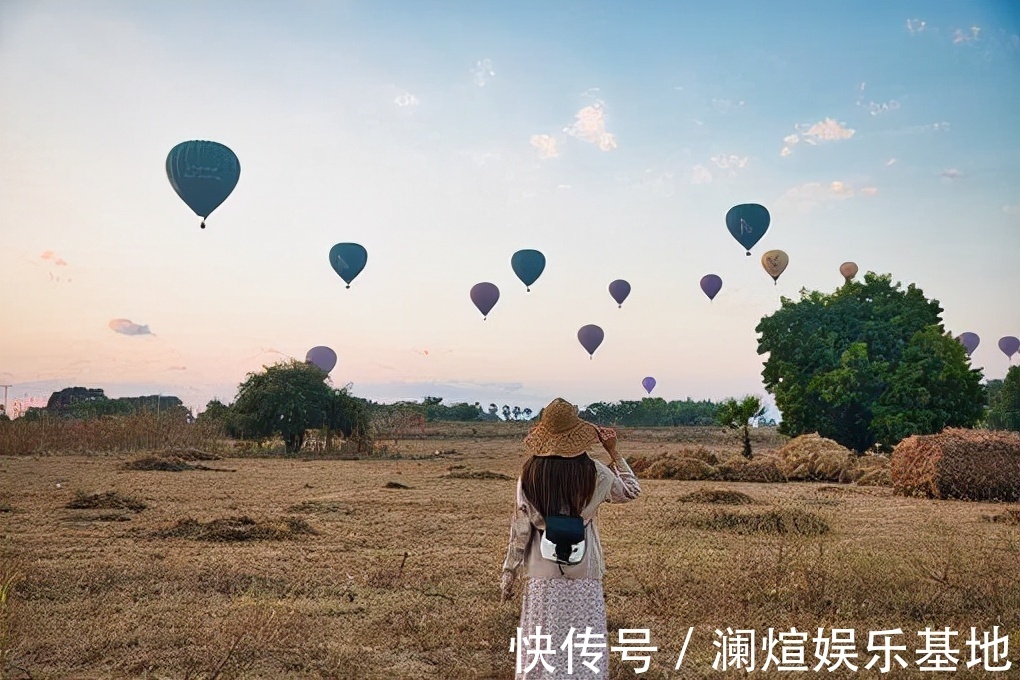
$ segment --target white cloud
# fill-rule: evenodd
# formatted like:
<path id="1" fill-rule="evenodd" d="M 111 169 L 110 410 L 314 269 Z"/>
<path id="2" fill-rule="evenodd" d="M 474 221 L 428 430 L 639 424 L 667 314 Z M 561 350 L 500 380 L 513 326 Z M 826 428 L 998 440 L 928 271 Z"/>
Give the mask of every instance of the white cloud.
<path id="1" fill-rule="evenodd" d="M 888 167 L 893 165 L 897 162 L 897 158 L 891 158 L 884 164 Z"/>
<path id="2" fill-rule="evenodd" d="M 849 139 L 854 136 L 855 130 L 849 128 L 832 118 L 827 118 L 822 121 L 812 124 L 797 124 L 795 128 L 797 132 L 783 138 L 784 145 L 779 153 L 783 157 L 791 156 L 793 146 L 802 142 L 808 145 L 815 146 L 820 142 L 825 142 Z"/>
<path id="3" fill-rule="evenodd" d="M 538 150 L 540 157 L 544 159 L 555 158 L 559 156 L 556 139 L 549 135 L 541 134 L 543 135 L 532 135 L 530 139 L 530 144 Z"/>
<path id="4" fill-rule="evenodd" d="M 136 324 L 127 319 L 111 319 L 108 326 L 114 331 L 121 334 L 134 336 L 135 335 L 149 335 L 151 332 L 147 325 L 142 325 Z"/>
<path id="5" fill-rule="evenodd" d="M 605 124 L 604 103 L 600 100 L 596 100 L 592 105 L 584 107 L 576 114 L 576 120 L 569 126 L 564 128 L 564 132 L 578 139 L 595 144 L 603 151 L 607 151 L 617 148 L 617 143 L 614 135 L 606 131 Z"/>
<path id="6" fill-rule="evenodd" d="M 396 97 L 394 100 L 395 104 L 400 107 L 407 107 L 416 106 L 419 104 L 419 100 L 412 94 L 408 92 L 404 92 Z"/>
<path id="7" fill-rule="evenodd" d="M 873 101 L 869 102 L 868 107 L 870 116 L 877 116 L 890 111 L 894 111 L 899 109 L 900 105 L 898 101 L 894 99 L 883 103 L 877 103 Z"/>
<path id="8" fill-rule="evenodd" d="M 940 173 L 940 176 L 950 181 L 962 178 L 964 175 L 961 171 L 955 168 L 947 168 Z"/>
<path id="9" fill-rule="evenodd" d="M 926 22 L 922 20 L 918 19 L 906 19 L 906 26 L 908 31 L 911 35 L 923 32 L 926 28 Z"/>
<path id="10" fill-rule="evenodd" d="M 1020 203 L 1016 203 L 1018 204 L 1004 205 L 1002 206 L 1002 210 L 1004 214 L 1011 215 L 1020 215 Z"/>
<path id="11" fill-rule="evenodd" d="M 728 99 L 712 98 L 711 103 L 712 107 L 718 112 L 722 114 L 728 113 L 731 109 L 743 106 L 745 102 L 742 100 L 735 102 Z"/>
<path id="12" fill-rule="evenodd" d="M 969 31 L 966 32 L 961 29 L 956 29 L 953 35 L 952 40 L 953 44 L 970 43 L 979 40 L 980 27 L 972 26 Z"/>
<path id="13" fill-rule="evenodd" d="M 741 157 L 732 154 L 728 155 L 719 155 L 711 157 L 710 160 L 718 167 L 725 170 L 729 170 L 732 174 L 736 169 L 742 169 L 746 167 L 749 159 L 748 157 Z"/>
<path id="14" fill-rule="evenodd" d="M 493 69 L 493 65 L 490 59 L 486 58 L 476 62 L 475 67 L 471 69 L 474 81 L 479 87 L 483 87 L 488 83 L 490 79 L 496 75 Z"/>
<path id="15" fill-rule="evenodd" d="M 710 183 L 713 178 L 711 173 L 708 169 L 701 165 L 697 165 L 692 168 L 691 177 L 691 183 L 695 185 Z"/>
<path id="16" fill-rule="evenodd" d="M 860 196 L 875 196 L 878 192 L 877 187 L 869 186 L 857 189 L 852 185 L 842 181 L 832 181 L 827 183 L 817 182 L 808 182 L 788 189 L 776 203 L 780 206 L 807 212 L 817 206 L 822 204 L 840 201 Z"/>
<path id="17" fill-rule="evenodd" d="M 801 129 L 806 126 L 798 126 L 798 130 L 804 138 L 804 141 L 810 143 L 820 141 L 832 141 L 848 139 L 854 136 L 856 130 L 844 127 L 844 125 L 832 118 L 827 118 L 824 120 L 813 124 L 805 129 Z"/>

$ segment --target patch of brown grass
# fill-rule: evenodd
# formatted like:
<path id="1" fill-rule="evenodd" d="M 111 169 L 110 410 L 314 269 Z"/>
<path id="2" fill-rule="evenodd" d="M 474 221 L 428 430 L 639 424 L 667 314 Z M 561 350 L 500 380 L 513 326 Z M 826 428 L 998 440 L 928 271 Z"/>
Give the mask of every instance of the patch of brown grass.
<path id="1" fill-rule="evenodd" d="M 234 469 L 208 467 L 199 463 L 192 463 L 177 457 L 166 457 L 150 455 L 138 458 L 123 464 L 122 469 L 136 471 L 158 471 L 177 472 L 195 470 L 226 472 L 234 472 Z"/>
<path id="2" fill-rule="evenodd" d="M 982 521 L 1015 525 L 1020 525 L 1020 507 L 1015 508 L 1006 508 L 1001 512 L 990 514 L 982 514 L 980 517 Z"/>
<path id="3" fill-rule="evenodd" d="M 22 418 L 0 422 L 0 455 L 15 455 L 83 453 L 87 454 L 144 450 L 179 449 L 197 448 L 207 450 L 221 447 L 224 436 L 221 428 L 211 423 L 188 423 L 177 414 L 144 411 L 136 414 L 83 419 L 47 417 L 32 421 Z"/>
<path id="4" fill-rule="evenodd" d="M 702 529 L 731 531 L 741 534 L 794 534 L 804 536 L 814 536 L 827 533 L 830 529 L 828 523 L 815 513 L 798 508 L 786 508 L 754 512 L 743 512 L 723 510 L 713 510 L 709 512 L 696 512 L 683 516 L 681 521 L 690 526 Z"/>
<path id="5" fill-rule="evenodd" d="M 158 455 L 165 458 L 172 458 L 187 461 L 209 461 L 222 459 L 221 456 L 192 447 L 188 448 L 169 448 L 158 452 Z"/>
<path id="6" fill-rule="evenodd" d="M 508 475 L 501 473 L 488 470 L 478 471 L 465 471 L 455 470 L 441 476 L 448 478 L 475 480 L 508 480 L 515 479 Z"/>
<path id="7" fill-rule="evenodd" d="M 220 518 L 204 523 L 192 518 L 181 519 L 172 527 L 156 532 L 157 536 L 163 538 L 185 538 L 197 540 L 228 542 L 232 541 L 277 540 L 292 539 L 302 535 L 315 535 L 319 533 L 302 518 L 294 517 L 283 517 L 271 519 L 256 520 L 246 516 Z"/>
<path id="8" fill-rule="evenodd" d="M 348 515 L 353 514 L 354 511 L 350 504 L 334 500 L 319 499 L 317 500 L 309 500 L 296 504 L 291 505 L 287 508 L 288 512 L 299 513 L 338 514 Z"/>
<path id="9" fill-rule="evenodd" d="M 75 491 L 75 497 L 64 506 L 70 509 L 124 509 L 139 512 L 146 509 L 147 505 L 143 501 L 116 491 L 109 491 L 102 493 L 87 494 L 81 491 Z"/>
<path id="10" fill-rule="evenodd" d="M 728 504 L 739 505 L 754 504 L 756 501 L 749 495 L 742 492 L 729 489 L 716 488 L 711 489 L 703 488 L 695 491 L 678 497 L 677 501 L 682 502 L 712 504 Z"/>
<path id="11" fill-rule="evenodd" d="M 16 522 L 0 520 L 0 574 L 4 558 L 20 559 L 26 579 L 13 589 L 9 619 L 14 636 L 4 678 L 213 678 L 311 678 L 360 679 L 478 678 L 508 680 L 513 677 L 513 654 L 507 651 L 520 615 L 520 598 L 500 604 L 498 582 L 514 488 L 508 481 L 441 479 L 452 463 L 517 476 L 522 458 L 519 440 L 467 436 L 461 440 L 411 440 L 404 451 L 414 454 L 454 447 L 464 455 L 460 460 L 322 460 L 259 457 L 231 461 L 235 475 L 163 475 L 116 472 L 125 457 L 61 456 L 4 458 L 0 463 L 4 499 L 17 508 Z M 1017 525 L 980 519 L 1008 506 L 906 498 L 885 489 L 812 483 L 763 485 L 653 481 L 640 476 L 645 491 L 634 503 L 605 505 L 598 516 L 608 567 L 604 582 L 611 641 L 619 628 L 649 628 L 656 646 L 646 677 L 703 679 L 727 676 L 713 671 L 712 629 L 736 625 L 761 631 L 843 626 L 861 631 L 902 627 L 906 644 L 927 626 L 967 632 L 971 628 L 1020 635 L 1020 536 Z M 320 534 L 295 541 L 218 542 L 156 539 L 152 533 L 182 517 L 280 516 L 301 505 Z M 831 528 L 819 535 L 702 529 L 683 522 L 682 516 L 719 509 L 742 513 L 795 508 L 815 511 Z M 111 478 L 128 478 L 132 486 L 117 486 L 146 500 L 152 508 L 133 517 L 134 531 L 116 523 L 56 521 L 73 488 L 107 489 Z M 672 431 L 636 430 L 620 444 L 626 458 L 677 450 Z M 701 487 L 743 491 L 759 501 L 754 505 L 696 505 L 678 500 Z M 707 427 L 691 444 L 704 445 L 721 457 L 736 453 L 730 433 Z M 634 678 L 634 664 L 612 653 L 608 678 Z M 688 626 L 696 626 L 681 672 L 673 668 Z M 889 674 L 909 680 L 931 678 L 913 666 Z M 813 507 L 810 502 L 838 492 L 839 507 Z M 416 488 L 398 493 L 381 488 L 395 478 Z M 961 666 L 960 680 L 987 675 Z M 914 662 L 913 647 L 902 658 Z"/>
<path id="12" fill-rule="evenodd" d="M 958 429 L 946 429 L 940 434 L 909 437 L 898 444 L 892 455 L 890 472 L 895 492 L 902 495 L 949 499 L 1015 501 L 1020 500 L 1020 433 Z"/>

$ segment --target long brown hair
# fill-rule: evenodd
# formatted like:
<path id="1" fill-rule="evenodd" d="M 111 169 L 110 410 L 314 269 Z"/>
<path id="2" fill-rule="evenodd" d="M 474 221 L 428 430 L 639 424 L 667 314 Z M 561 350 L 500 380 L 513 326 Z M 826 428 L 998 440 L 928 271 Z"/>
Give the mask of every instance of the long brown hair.
<path id="1" fill-rule="evenodd" d="M 594 494 L 596 483 L 596 468 L 594 462 L 587 453 L 571 457 L 549 456 L 532 456 L 525 461 L 521 475 L 522 489 L 526 497 L 543 516 L 562 515 L 580 516 L 583 509 L 590 501 Z"/>

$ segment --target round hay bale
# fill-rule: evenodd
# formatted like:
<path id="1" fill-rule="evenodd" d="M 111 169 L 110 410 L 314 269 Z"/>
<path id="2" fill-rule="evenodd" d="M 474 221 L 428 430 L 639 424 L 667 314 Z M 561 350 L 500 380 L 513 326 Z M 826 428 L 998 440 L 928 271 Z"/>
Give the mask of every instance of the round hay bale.
<path id="1" fill-rule="evenodd" d="M 948 499 L 1020 501 L 1020 433 L 959 429 L 946 429 L 941 434 L 913 436 L 904 440 L 895 448 L 890 461 L 890 475 L 894 492 L 901 495 Z"/>

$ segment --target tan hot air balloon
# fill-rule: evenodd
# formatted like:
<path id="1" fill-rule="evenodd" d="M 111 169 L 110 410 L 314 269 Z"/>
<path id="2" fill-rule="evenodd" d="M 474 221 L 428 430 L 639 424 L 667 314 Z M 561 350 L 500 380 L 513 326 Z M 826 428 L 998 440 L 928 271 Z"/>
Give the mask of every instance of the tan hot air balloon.
<path id="1" fill-rule="evenodd" d="M 844 262 L 840 267 L 839 271 L 848 282 L 855 277 L 858 272 L 858 265 L 853 262 Z"/>
<path id="2" fill-rule="evenodd" d="M 761 259 L 762 265 L 766 271 L 774 280 L 777 283 L 779 277 L 787 267 L 789 262 L 788 254 L 781 250 L 770 250 L 763 255 Z"/>

